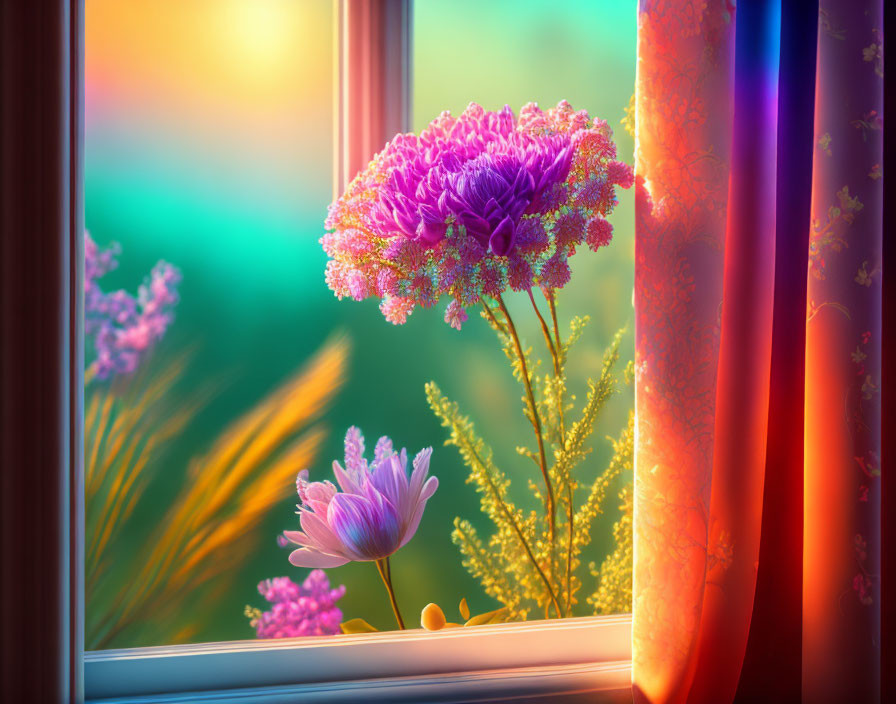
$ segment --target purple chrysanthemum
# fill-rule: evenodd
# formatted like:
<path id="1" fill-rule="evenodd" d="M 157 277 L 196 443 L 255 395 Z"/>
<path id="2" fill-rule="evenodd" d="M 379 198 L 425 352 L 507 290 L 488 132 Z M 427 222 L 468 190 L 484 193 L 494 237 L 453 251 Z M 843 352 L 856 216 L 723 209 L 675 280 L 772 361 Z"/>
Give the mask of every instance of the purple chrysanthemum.
<path id="1" fill-rule="evenodd" d="M 573 144 L 568 135 L 558 135 L 549 139 L 539 140 L 533 139 L 523 146 L 523 139 L 508 143 L 505 153 L 485 153 L 465 163 L 459 170 L 449 173 L 445 181 L 446 206 L 466 232 L 494 255 L 507 256 L 514 247 L 522 215 L 535 203 L 537 207 L 543 194 L 564 181 L 569 170 Z"/>
<path id="2" fill-rule="evenodd" d="M 518 120 L 508 106 L 494 113 L 472 103 L 457 119 L 445 111 L 418 135 L 398 134 L 350 185 L 343 196 L 331 205 L 321 243 L 330 257 L 325 280 L 338 297 L 380 297 L 382 314 L 393 323 L 403 323 L 416 306 L 430 307 L 444 295 L 451 298 L 445 322 L 459 328 L 465 317 L 457 310 L 477 303 L 484 296 L 498 297 L 507 285 L 517 291 L 539 286 L 547 289 L 560 288 L 569 280 L 567 260 L 586 239 L 586 224 L 609 213 L 616 204 L 615 186 L 631 187 L 632 168 L 617 160 L 610 127 L 563 102 L 545 113 L 532 103 L 523 107 Z M 587 239 L 593 250 L 598 240 L 593 236 Z"/>
<path id="3" fill-rule="evenodd" d="M 339 634 L 343 615 L 335 603 L 345 595 L 345 585 L 331 589 L 325 571 L 317 569 L 311 572 L 300 586 L 287 577 L 275 577 L 258 583 L 258 592 L 272 605 L 268 611 L 262 612 L 257 609 L 246 609 L 258 638 L 281 638 Z"/>
<path id="4" fill-rule="evenodd" d="M 350 427 L 345 437 L 345 467 L 334 461 L 333 470 L 341 491 L 330 482 L 308 482 L 308 470 L 302 470 L 297 479 L 297 491 L 302 504 L 298 505 L 302 531 L 284 531 L 283 535 L 291 542 L 302 547 L 290 553 L 289 562 L 300 567 L 336 567 L 351 561 L 376 561 L 389 556 L 409 541 L 418 528 L 426 503 L 438 487 L 436 476 L 427 478 L 432 448 L 421 450 L 413 460 L 413 471 L 408 478 L 406 449 L 394 453 L 390 438 L 382 436 L 377 443 L 373 460 L 369 465 L 364 456 L 364 439 L 358 427 Z"/>

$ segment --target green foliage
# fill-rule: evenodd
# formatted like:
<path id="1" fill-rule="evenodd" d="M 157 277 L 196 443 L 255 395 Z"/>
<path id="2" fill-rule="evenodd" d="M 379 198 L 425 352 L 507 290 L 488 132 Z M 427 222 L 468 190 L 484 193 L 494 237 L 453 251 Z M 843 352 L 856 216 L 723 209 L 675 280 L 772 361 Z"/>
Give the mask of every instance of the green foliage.
<path id="1" fill-rule="evenodd" d="M 630 611 L 632 605 L 633 532 L 632 528 L 633 508 L 633 485 L 629 482 L 620 493 L 622 516 L 613 529 L 616 546 L 615 551 L 606 557 L 598 570 L 593 562 L 589 566 L 591 575 L 597 579 L 598 587 L 586 601 L 594 607 L 595 613 L 610 614 Z M 631 443 L 632 434 L 628 434 Z"/>
<path id="2" fill-rule="evenodd" d="M 480 508 L 494 526 L 494 532 L 484 539 L 469 520 L 456 517 L 452 539 L 461 552 L 464 566 L 482 584 L 484 591 L 506 607 L 511 619 L 526 619 L 531 612 L 557 618 L 572 615 L 582 583 L 578 575 L 582 550 L 590 543 L 592 527 L 616 478 L 632 469 L 633 417 L 614 444 L 614 456 L 604 471 L 589 485 L 581 486 L 577 471 L 592 450 L 587 444 L 601 410 L 618 387 L 614 369 L 619 357 L 620 330 L 605 353 L 599 378 L 589 381 L 585 402 L 574 421 L 570 422 L 574 409 L 565 371 L 570 348 L 580 338 L 588 318 L 573 318 L 568 339 L 560 339 L 553 299 L 548 297 L 554 337 L 532 298 L 533 309 L 538 316 L 551 359 L 551 370 L 541 375 L 530 349 L 523 349 L 509 313 L 502 300 L 498 299 L 499 312 L 486 305 L 483 316 L 496 331 L 515 377 L 524 388 L 523 411 L 533 428 L 538 450 L 520 447 L 516 452 L 533 461 L 542 477 L 528 484 L 542 510 L 522 510 L 509 497 L 510 480 L 494 461 L 492 449 L 476 433 L 472 421 L 459 410 L 458 404 L 446 398 L 434 381 L 425 386 L 428 403 L 449 433 L 446 444 L 455 445 L 470 472 L 467 482 L 473 484 L 480 497 Z M 614 530 L 617 547 L 598 572 L 592 567 L 592 574 L 598 578 L 598 589 L 588 602 L 598 612 L 628 610 L 631 597 L 631 519 L 624 514 Z"/>

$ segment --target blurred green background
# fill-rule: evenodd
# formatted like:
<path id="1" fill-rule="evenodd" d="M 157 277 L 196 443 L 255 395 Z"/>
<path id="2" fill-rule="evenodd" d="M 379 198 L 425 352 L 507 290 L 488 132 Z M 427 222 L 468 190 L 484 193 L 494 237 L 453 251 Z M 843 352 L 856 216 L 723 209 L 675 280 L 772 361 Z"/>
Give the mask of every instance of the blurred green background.
<path id="1" fill-rule="evenodd" d="M 514 493 L 523 501 L 532 467 L 518 457 L 513 447 L 532 443 L 531 430 L 521 412 L 520 391 L 490 329 L 475 314 L 459 333 L 442 322 L 442 309 L 415 312 L 404 327 L 385 323 L 374 302 L 337 301 L 324 283 L 325 256 L 318 243 L 331 193 L 332 101 L 332 8 L 328 0 L 232 0 L 146 1 L 88 0 L 86 7 L 86 226 L 99 245 L 121 243 L 120 267 L 102 279 L 103 289 L 134 289 L 159 258 L 175 264 L 184 273 L 176 320 L 148 363 L 161 366 L 189 347 L 193 362 L 175 392 L 186 400 L 196 388 L 214 389 L 214 396 L 163 456 L 154 482 L 112 548 L 124 555 L 138 549 L 181 486 L 189 459 L 207 449 L 228 423 L 247 411 L 309 358 L 333 332 L 344 331 L 353 342 L 347 381 L 324 419 L 331 433 L 311 473 L 313 480 L 330 477 L 330 460 L 341 457 L 345 428 L 358 424 L 372 445 L 381 433 L 413 452 L 429 444 L 435 447 L 431 470 L 441 480 L 415 538 L 393 558 L 394 583 L 407 620 L 413 622 L 424 604 L 437 601 L 451 614 L 462 595 L 475 613 L 496 607 L 464 569 L 449 536 L 454 515 L 468 517 L 481 527 L 477 494 L 464 483 L 467 473 L 454 448 L 441 448 L 445 434 L 426 405 L 422 386 L 431 378 L 474 419 L 481 434 L 493 444 L 499 465 L 514 479 Z M 609 121 L 615 132 L 621 158 L 632 161 L 633 140 L 620 126 L 635 80 L 636 12 L 634 0 L 416 0 L 414 7 L 413 128 L 418 131 L 444 108 L 458 114 L 471 100 L 493 110 L 507 103 L 516 110 L 532 99 L 546 109 L 562 99 Z M 562 326 L 574 314 L 589 314 L 593 322 L 569 364 L 575 392 L 583 391 L 585 378 L 597 375 L 602 353 L 616 329 L 628 325 L 619 370 L 632 356 L 634 229 L 633 193 L 623 191 L 613 217 L 614 242 L 598 254 L 583 251 L 572 260 L 573 279 L 558 298 Z M 255 587 L 260 579 L 282 575 L 303 578 L 274 540 L 278 530 L 298 527 L 292 495 L 268 517 L 253 558 L 235 568 L 223 599 L 196 640 L 228 640 L 254 637 L 242 610 L 245 604 L 266 606 Z M 392 628 L 391 611 L 373 564 L 352 564 L 329 571 L 331 581 L 348 587 L 341 605 L 346 618 L 363 617 L 379 628 Z M 594 452 L 581 470 L 584 481 L 597 475 L 611 456 L 604 436 L 618 434 L 633 403 L 632 389 L 624 386 L 599 421 Z M 585 560 L 599 561 L 611 546 L 616 502 L 612 494 Z M 508 301 L 526 341 L 540 352 L 544 345 L 525 296 Z M 582 599 L 594 586 L 586 571 Z"/>

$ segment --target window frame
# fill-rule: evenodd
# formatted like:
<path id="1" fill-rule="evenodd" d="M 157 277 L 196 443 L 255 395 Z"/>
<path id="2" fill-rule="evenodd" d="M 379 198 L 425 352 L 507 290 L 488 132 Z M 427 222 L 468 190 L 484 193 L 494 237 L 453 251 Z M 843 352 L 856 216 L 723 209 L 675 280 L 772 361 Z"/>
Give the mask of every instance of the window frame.
<path id="1" fill-rule="evenodd" d="M 420 629 L 357 635 L 212 643 L 87 652 L 85 656 L 86 701 L 100 702 L 249 701 L 266 702 L 310 701 L 355 702 L 363 689 L 365 701 L 420 701 L 422 696 L 441 701 L 478 701 L 483 697 L 560 696 L 576 692 L 603 693 L 612 699 L 630 697 L 631 657 L 631 614 L 547 621 L 511 623 L 429 633 Z"/>
<path id="2" fill-rule="evenodd" d="M 17 676 L 13 685 L 5 676 L 4 692 L 20 692 L 23 700 L 53 692 L 49 700 L 86 701 L 357 701 L 360 688 L 366 701 L 457 701 L 546 696 L 553 702 L 563 693 L 601 692 L 630 701 L 631 614 L 484 626 L 433 633 L 420 630 L 334 637 L 230 642 L 83 652 L 83 536 L 84 514 L 83 437 L 83 134 L 84 0 L 64 0 L 49 18 L 39 5 L 19 4 L 15 12 L 4 12 L 4 35 L 18 62 L 8 74 L 34 95 L 25 108 L 8 132 L 23 143 L 43 145 L 41 168 L 33 168 L 34 152 L 8 149 L 3 156 L 4 205 L 12 203 L 3 221 L 33 223 L 28 237 L 4 238 L 4 252 L 15 254 L 19 267 L 4 267 L 3 350 L 18 366 L 3 365 L 4 382 L 19 377 L 18 383 L 4 388 L 4 407 L 38 406 L 38 412 L 3 418 L 3 458 L 27 459 L 27 481 L 4 482 L 4 565 L 3 594 L 23 615 L 3 633 L 4 672 Z M 337 187 L 395 132 L 410 128 L 411 0 L 333 0 L 337 20 L 337 141 L 334 156 L 342 166 Z M 380 115 L 376 132 L 361 119 L 372 112 Z M 34 281 L 49 282 L 35 297 Z M 342 107 L 367 104 L 367 112 Z M 40 621 L 35 624 L 31 609 L 40 609 Z M 365 71 L 350 71 L 360 61 Z"/>

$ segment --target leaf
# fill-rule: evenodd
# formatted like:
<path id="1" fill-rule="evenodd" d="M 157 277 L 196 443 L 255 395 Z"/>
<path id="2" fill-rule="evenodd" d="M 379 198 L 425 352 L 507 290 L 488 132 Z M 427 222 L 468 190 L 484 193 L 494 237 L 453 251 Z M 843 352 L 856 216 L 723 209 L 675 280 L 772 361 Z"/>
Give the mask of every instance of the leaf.
<path id="1" fill-rule="evenodd" d="M 470 611 L 466 599 L 462 598 L 459 605 L 459 612 L 463 619 L 467 621 L 470 617 Z"/>
<path id="2" fill-rule="evenodd" d="M 477 615 L 467 620 L 464 626 L 473 626 L 498 623 L 503 622 L 509 613 L 509 609 L 506 607 L 502 607 L 496 610 Z"/>
<path id="3" fill-rule="evenodd" d="M 363 619 L 361 618 L 356 618 L 342 623 L 340 626 L 344 634 L 354 634 L 363 633 L 378 632 L 378 630 Z"/>

